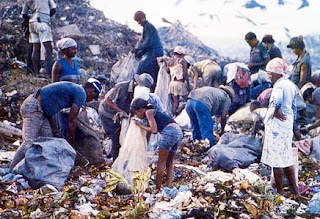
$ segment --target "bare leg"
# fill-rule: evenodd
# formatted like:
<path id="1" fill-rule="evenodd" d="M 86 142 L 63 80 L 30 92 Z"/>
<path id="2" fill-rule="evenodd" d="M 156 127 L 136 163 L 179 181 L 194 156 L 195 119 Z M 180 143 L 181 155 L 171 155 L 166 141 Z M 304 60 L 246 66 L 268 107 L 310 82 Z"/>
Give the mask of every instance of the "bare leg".
<path id="1" fill-rule="evenodd" d="M 179 96 L 174 96 L 173 94 L 173 112 L 174 116 L 177 112 L 177 111 L 179 104 Z"/>
<path id="2" fill-rule="evenodd" d="M 53 66 L 52 57 L 52 50 L 53 50 L 52 46 L 52 42 L 44 42 L 43 44 L 45 48 L 45 61 L 44 66 L 45 64 L 44 68 L 45 67 L 47 73 L 50 77 L 51 79 L 52 64 Z"/>
<path id="3" fill-rule="evenodd" d="M 157 169 L 156 182 L 156 189 L 159 190 L 160 190 L 163 181 L 164 171 L 166 166 L 166 162 L 168 157 L 169 151 L 168 151 L 164 149 L 159 148 L 159 157 Z"/>
<path id="4" fill-rule="evenodd" d="M 40 57 L 40 43 L 33 43 L 32 60 L 34 74 L 39 74 Z"/>
<path id="5" fill-rule="evenodd" d="M 284 171 L 288 178 L 290 187 L 295 199 L 299 197 L 300 196 L 299 191 L 298 189 L 296 180 L 294 170 L 294 166 L 289 166 L 291 167 L 284 168 Z"/>
<path id="6" fill-rule="evenodd" d="M 167 177 L 167 187 L 172 188 L 173 178 L 174 172 L 173 163 L 174 157 L 176 153 L 171 151 L 170 151 L 168 155 L 166 163 Z"/>
<path id="7" fill-rule="evenodd" d="M 277 190 L 280 195 L 283 195 L 283 168 L 273 168 L 273 169 L 275 180 Z"/>

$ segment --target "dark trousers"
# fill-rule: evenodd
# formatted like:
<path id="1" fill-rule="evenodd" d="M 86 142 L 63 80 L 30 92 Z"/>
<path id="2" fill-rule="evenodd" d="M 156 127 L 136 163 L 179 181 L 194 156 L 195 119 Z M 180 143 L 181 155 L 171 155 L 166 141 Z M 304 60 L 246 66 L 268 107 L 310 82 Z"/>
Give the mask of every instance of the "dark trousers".
<path id="1" fill-rule="evenodd" d="M 116 123 L 114 123 L 113 119 L 108 118 L 100 114 L 101 121 L 105 132 L 105 135 L 111 139 L 112 141 L 112 146 L 111 155 L 113 158 L 114 161 L 118 156 L 120 147 L 119 139 L 120 133 L 120 129 L 121 129 L 119 121 L 116 121 Z"/>
<path id="2" fill-rule="evenodd" d="M 157 82 L 157 78 L 159 69 L 159 66 L 155 55 L 149 54 L 139 65 L 138 67 L 137 74 L 147 73 L 151 75 L 154 81 L 154 83 L 152 87 L 151 86 L 151 91 L 153 92 L 155 88 Z"/>

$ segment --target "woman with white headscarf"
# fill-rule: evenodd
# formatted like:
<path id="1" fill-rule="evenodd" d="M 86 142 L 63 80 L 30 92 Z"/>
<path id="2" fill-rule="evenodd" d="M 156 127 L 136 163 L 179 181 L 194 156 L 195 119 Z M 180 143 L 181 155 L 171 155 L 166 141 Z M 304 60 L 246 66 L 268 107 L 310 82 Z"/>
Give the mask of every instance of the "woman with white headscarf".
<path id="1" fill-rule="evenodd" d="M 80 83 L 80 79 L 79 70 L 77 63 L 73 60 L 77 52 L 77 44 L 75 40 L 71 38 L 63 38 L 57 42 L 57 46 L 59 51 L 61 54 L 61 58 L 58 59 L 54 64 L 52 70 L 52 82 L 64 81 L 68 81 L 76 83 Z"/>
<path id="2" fill-rule="evenodd" d="M 283 175 L 286 174 L 289 180 L 291 190 L 295 198 L 299 196 L 296 179 L 295 179 L 292 147 L 293 127 L 294 118 L 296 115 L 296 100 L 299 92 L 297 86 L 287 78 L 287 63 L 281 58 L 274 58 L 266 65 L 266 70 L 271 81 L 274 85 L 269 104 L 268 110 L 264 121 L 265 125 L 265 136 L 261 161 L 273 168 L 277 190 L 279 194 L 283 195 Z"/>

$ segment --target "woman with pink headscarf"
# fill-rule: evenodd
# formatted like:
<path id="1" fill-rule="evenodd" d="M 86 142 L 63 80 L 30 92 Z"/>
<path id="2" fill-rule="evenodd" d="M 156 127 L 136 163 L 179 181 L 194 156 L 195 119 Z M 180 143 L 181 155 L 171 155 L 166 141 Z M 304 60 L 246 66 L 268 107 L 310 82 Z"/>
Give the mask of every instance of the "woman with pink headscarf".
<path id="1" fill-rule="evenodd" d="M 298 94 L 298 88 L 293 82 L 288 79 L 287 70 L 287 63 L 281 58 L 274 58 L 266 65 L 266 70 L 271 81 L 274 85 L 269 104 L 268 110 L 264 121 L 265 127 L 265 136 L 261 161 L 273 168 L 277 190 L 279 194 L 283 195 L 283 174 L 287 175 L 292 193 L 295 199 L 299 196 L 299 193 L 295 176 L 292 147 L 293 127 L 294 118 L 296 115 L 296 101 Z"/>

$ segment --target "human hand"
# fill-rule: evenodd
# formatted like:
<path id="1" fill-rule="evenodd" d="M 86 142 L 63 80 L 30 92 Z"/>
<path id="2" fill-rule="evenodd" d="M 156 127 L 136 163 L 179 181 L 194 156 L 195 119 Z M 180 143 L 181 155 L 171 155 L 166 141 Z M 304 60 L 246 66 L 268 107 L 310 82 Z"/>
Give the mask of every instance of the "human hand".
<path id="1" fill-rule="evenodd" d="M 141 128 L 143 127 L 143 126 L 142 122 L 138 121 L 139 120 L 134 120 L 136 125 Z"/>
<path id="2" fill-rule="evenodd" d="M 122 111 L 118 112 L 118 117 L 121 119 L 125 117 L 128 117 L 127 113 L 125 111 Z"/>
<path id="3" fill-rule="evenodd" d="M 276 117 L 278 119 L 281 121 L 285 121 L 286 119 L 286 115 L 282 113 L 283 112 L 279 109 L 277 109 L 277 111 L 276 109 L 272 118 Z"/>
<path id="4" fill-rule="evenodd" d="M 138 49 L 135 48 L 131 50 L 131 53 L 135 53 L 134 54 L 138 52 Z"/>
<path id="5" fill-rule="evenodd" d="M 301 131 L 300 132 L 304 135 L 308 134 L 309 131 L 308 128 L 303 128 L 299 130 Z"/>
<path id="6" fill-rule="evenodd" d="M 61 138 L 65 138 L 64 137 L 63 133 L 58 130 L 54 130 L 53 133 L 53 137 Z"/>

